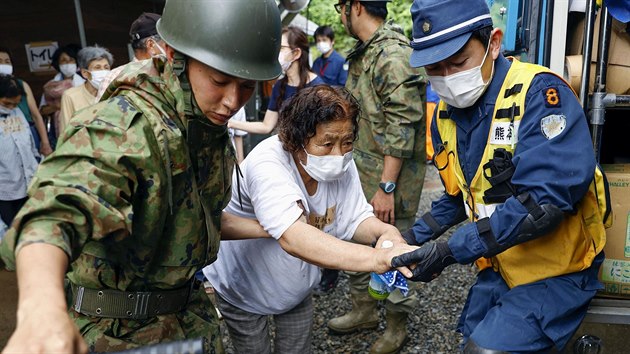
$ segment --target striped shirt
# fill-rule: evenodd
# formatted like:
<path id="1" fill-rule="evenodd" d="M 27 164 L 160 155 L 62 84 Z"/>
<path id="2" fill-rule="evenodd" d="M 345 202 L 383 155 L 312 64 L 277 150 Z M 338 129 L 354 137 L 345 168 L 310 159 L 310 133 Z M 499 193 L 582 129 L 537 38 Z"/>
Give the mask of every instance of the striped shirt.
<path id="1" fill-rule="evenodd" d="M 0 200 L 15 200 L 23 198 L 27 196 L 27 187 L 37 168 L 38 164 L 36 157 L 40 157 L 36 149 L 29 127 L 29 125 L 20 109 L 17 108 L 7 112 L 0 112 Z"/>

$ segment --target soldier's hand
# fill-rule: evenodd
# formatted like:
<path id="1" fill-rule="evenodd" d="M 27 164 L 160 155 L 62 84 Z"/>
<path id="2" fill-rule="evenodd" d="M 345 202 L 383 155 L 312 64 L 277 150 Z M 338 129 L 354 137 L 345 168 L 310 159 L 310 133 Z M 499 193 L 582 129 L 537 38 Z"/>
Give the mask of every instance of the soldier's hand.
<path id="1" fill-rule="evenodd" d="M 2 352 L 3 354 L 14 353 L 87 353 L 88 348 L 74 323 L 71 321 L 65 308 L 54 307 L 49 304 L 35 305 L 24 304 L 18 312 L 18 320 L 16 328 L 7 345 Z"/>
<path id="2" fill-rule="evenodd" d="M 394 197 L 393 193 L 388 194 L 384 192 L 379 188 L 370 201 L 370 203 L 373 207 L 375 216 L 382 221 L 386 223 L 394 225 L 395 223 Z"/>

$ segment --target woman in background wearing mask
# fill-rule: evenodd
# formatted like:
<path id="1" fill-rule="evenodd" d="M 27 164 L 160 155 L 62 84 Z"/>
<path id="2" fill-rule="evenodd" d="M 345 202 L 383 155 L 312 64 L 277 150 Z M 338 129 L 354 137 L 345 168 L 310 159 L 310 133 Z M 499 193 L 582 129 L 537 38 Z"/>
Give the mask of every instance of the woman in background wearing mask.
<path id="1" fill-rule="evenodd" d="M 22 111 L 18 106 L 25 92 L 18 80 L 8 75 L 0 75 L 0 217 L 5 225 L 10 226 L 15 216 L 27 199 L 27 187 L 38 165 L 36 159 L 39 155 L 35 148 L 35 144 L 26 119 Z"/>
<path id="2" fill-rule="evenodd" d="M 60 135 L 75 112 L 96 103 L 96 96 L 101 83 L 108 74 L 113 63 L 113 58 L 107 49 L 96 46 L 82 48 L 78 54 L 78 64 L 82 75 L 87 81 L 82 85 L 69 89 L 63 93 L 61 100 L 60 121 Z"/>
<path id="3" fill-rule="evenodd" d="M 311 353 L 313 308 L 310 290 L 321 280 L 319 266 L 337 269 L 384 272 L 389 269 L 391 256 L 407 248 L 398 230 L 375 217 L 363 193 L 352 155 L 353 145 L 357 133 L 358 103 L 345 88 L 324 85 L 301 89 L 280 111 L 278 133 L 257 145 L 241 164 L 242 178 L 234 172 L 232 185 L 237 187 L 224 213 L 221 230 L 224 239 L 229 239 L 233 230 L 244 232 L 245 225 L 228 221 L 226 214 L 256 219 L 272 238 L 266 238 L 221 242 L 217 261 L 203 269 L 204 274 L 215 289 L 218 307 L 224 319 L 237 353 L 272 353 L 267 318 L 273 316 L 276 328 L 273 353 Z M 395 248 L 379 248 L 384 239 L 392 241 Z M 378 248 L 366 246 L 378 242 Z"/>
<path id="4" fill-rule="evenodd" d="M 29 85 L 23 80 L 16 79 L 17 84 L 21 87 L 25 94 L 21 95 L 21 99 L 18 105 L 18 107 L 22 112 L 30 127 L 30 130 L 34 140 L 36 148 L 42 155 L 46 156 L 50 154 L 52 150 L 47 134 L 46 126 L 38 108 L 31 89 Z M 9 50 L 4 48 L 0 48 L 0 75 L 13 75 L 13 61 Z"/>
<path id="5" fill-rule="evenodd" d="M 302 30 L 296 27 L 290 26 L 283 28 L 280 54 L 278 59 L 282 67 L 284 75 L 274 84 L 271 97 L 264 118 L 262 122 L 252 122 L 231 120 L 227 123 L 229 128 L 237 129 L 256 134 L 268 134 L 272 132 L 276 125 L 278 120 L 278 112 L 282 104 L 303 88 L 317 85 L 324 84 L 323 80 L 310 70 L 308 37 Z"/>
<path id="6" fill-rule="evenodd" d="M 59 48 L 53 53 L 51 66 L 59 72 L 54 77 L 43 86 L 43 94 L 40 101 L 40 111 L 49 121 L 49 127 L 48 136 L 52 147 L 55 148 L 57 138 L 59 134 L 59 129 L 60 125 L 59 121 L 61 98 L 63 93 L 70 88 L 79 86 L 84 84 L 85 80 L 78 72 L 77 62 L 78 58 L 78 53 L 81 49 L 81 46 L 76 44 L 69 44 Z"/>

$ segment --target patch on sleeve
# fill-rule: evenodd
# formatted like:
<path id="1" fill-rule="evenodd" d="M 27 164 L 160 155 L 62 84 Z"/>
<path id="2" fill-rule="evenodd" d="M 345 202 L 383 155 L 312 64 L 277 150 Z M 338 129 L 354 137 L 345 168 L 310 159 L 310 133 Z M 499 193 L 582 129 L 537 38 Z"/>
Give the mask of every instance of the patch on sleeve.
<path id="1" fill-rule="evenodd" d="M 566 127 L 566 117 L 563 115 L 550 115 L 541 119 L 541 132 L 549 141 L 562 133 Z"/>
<path id="2" fill-rule="evenodd" d="M 343 65 L 343 67 L 342 67 L 344 71 L 348 71 L 349 67 L 348 61 L 347 63 L 346 61 Z"/>
<path id="3" fill-rule="evenodd" d="M 561 101 L 557 88 L 551 87 L 544 91 L 543 92 L 546 107 L 560 107 L 561 105 Z"/>

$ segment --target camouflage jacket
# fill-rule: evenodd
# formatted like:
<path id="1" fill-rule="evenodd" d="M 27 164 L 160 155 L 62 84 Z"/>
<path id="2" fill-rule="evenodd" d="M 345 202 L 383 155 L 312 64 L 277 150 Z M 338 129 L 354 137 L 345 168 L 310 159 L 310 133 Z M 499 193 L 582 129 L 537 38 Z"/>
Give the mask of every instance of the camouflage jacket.
<path id="1" fill-rule="evenodd" d="M 391 24 L 385 22 L 374 34 L 372 38 L 364 42 L 358 42 L 347 57 L 349 61 L 349 72 L 346 86 L 358 100 L 362 110 L 359 122 L 359 136 L 354 146 L 354 156 L 366 198 L 370 200 L 376 192 L 381 178 L 385 155 L 401 158 L 403 163 L 397 183 L 398 187 L 395 192 L 395 208 L 396 218 L 409 218 L 415 216 L 421 192 L 424 175 L 425 134 L 424 107 L 426 96 L 426 80 L 423 69 L 410 68 L 409 61 L 411 50 L 408 39 Z"/>
<path id="2" fill-rule="evenodd" d="M 72 283 L 90 288 L 143 291 L 178 288 L 186 285 L 198 270 L 215 259 L 219 244 L 220 215 L 229 200 L 233 158 L 226 128 L 200 124 L 189 130 L 197 119 L 186 117 L 183 91 L 171 65 L 155 59 L 129 64 L 109 88 L 102 101 L 75 114 L 62 136 L 55 152 L 42 162 L 29 188 L 29 200 L 19 214 L 1 246 L 2 257 L 11 268 L 15 266 L 15 254 L 22 246 L 37 242 L 52 244 L 62 249 L 70 259 L 67 277 Z M 80 323 L 82 316 L 70 311 L 80 329 L 88 331 L 98 322 L 102 325 L 101 331 L 113 336 L 129 335 L 120 328 L 143 326 L 131 320 L 82 319 L 95 324 Z M 163 329 L 173 337 L 182 336 L 181 330 Z M 191 325 L 195 320 L 179 318 L 179 322 Z M 160 341 L 160 336 L 156 338 L 144 337 L 144 341 Z M 125 347 L 111 344 L 108 349 Z"/>

